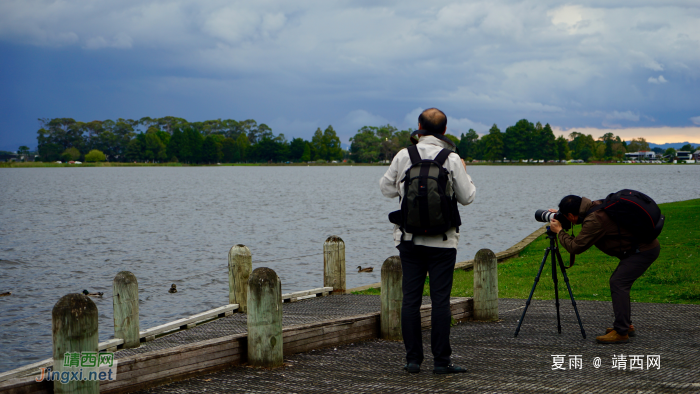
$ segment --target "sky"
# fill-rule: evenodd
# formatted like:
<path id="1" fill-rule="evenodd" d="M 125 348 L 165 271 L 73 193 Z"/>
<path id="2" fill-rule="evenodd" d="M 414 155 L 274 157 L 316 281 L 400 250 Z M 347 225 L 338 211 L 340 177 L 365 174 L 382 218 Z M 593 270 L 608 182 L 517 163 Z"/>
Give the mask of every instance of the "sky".
<path id="1" fill-rule="evenodd" d="M 597 137 L 609 131 L 626 139 L 642 137 L 653 143 L 700 142 L 700 4 L 697 0 L 661 1 L 635 0 L 564 3 L 544 0 L 466 2 L 401 0 L 291 1 L 272 0 L 238 1 L 152 0 L 82 1 L 2 0 L 0 8 L 0 150 L 16 150 L 19 145 L 36 146 L 37 118 L 69 117 L 81 121 L 127 118 L 174 116 L 197 122 L 210 119 L 252 119 L 270 126 L 275 134 L 310 139 L 315 129 L 332 125 L 345 145 L 361 126 L 391 124 L 401 129 L 416 128 L 418 114 L 425 108 L 438 107 L 448 115 L 448 132 L 458 136 L 472 128 L 482 135 L 495 123 L 502 131 L 522 118 L 551 124 L 557 135 L 578 131 Z"/>

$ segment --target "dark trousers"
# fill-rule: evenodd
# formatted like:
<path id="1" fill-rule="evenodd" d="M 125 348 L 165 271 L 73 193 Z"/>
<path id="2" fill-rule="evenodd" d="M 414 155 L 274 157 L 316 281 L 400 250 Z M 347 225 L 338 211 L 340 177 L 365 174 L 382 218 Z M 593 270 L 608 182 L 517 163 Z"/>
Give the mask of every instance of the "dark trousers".
<path id="1" fill-rule="evenodd" d="M 627 335 L 631 321 L 630 290 L 633 284 L 649 267 L 658 257 L 660 252 L 660 246 L 656 248 L 634 254 L 621 260 L 611 277 L 609 281 L 615 319 L 613 327 L 619 335 Z"/>
<path id="2" fill-rule="evenodd" d="M 422 302 L 422 295 L 427 272 L 430 277 L 430 291 L 432 306 L 431 325 L 431 345 L 435 367 L 444 367 L 450 364 L 451 349 L 449 339 L 451 318 L 450 305 L 450 296 L 453 280 L 453 275 L 456 258 L 456 248 L 439 248 L 413 245 L 413 242 L 402 242 L 398 247 L 402 264 L 403 276 L 402 333 L 407 354 L 406 359 L 408 363 L 421 364 L 424 358 L 422 341 L 420 309 Z"/>

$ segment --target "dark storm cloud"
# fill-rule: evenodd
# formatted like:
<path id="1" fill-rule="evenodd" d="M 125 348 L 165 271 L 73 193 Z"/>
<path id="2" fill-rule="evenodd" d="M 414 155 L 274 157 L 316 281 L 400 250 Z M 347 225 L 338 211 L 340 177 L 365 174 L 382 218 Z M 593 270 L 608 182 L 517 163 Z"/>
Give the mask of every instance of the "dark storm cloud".
<path id="1" fill-rule="evenodd" d="M 4 63 L 2 84 L 15 94 L 0 121 L 3 142 L 20 133 L 33 140 L 37 116 L 67 116 L 82 120 L 104 118 L 176 115 L 192 120 L 215 118 L 254 118 L 289 136 L 309 137 L 315 128 L 332 124 L 346 139 L 366 121 L 414 128 L 417 109 L 438 106 L 451 115 L 449 126 L 455 134 L 473 127 L 482 134 L 493 122 L 505 127 L 521 118 L 551 123 L 559 127 L 614 127 L 691 126 L 700 115 L 698 78 L 700 70 L 700 8 L 692 1 L 649 1 L 587 2 L 565 5 L 552 1 L 423 2 L 411 1 L 339 1 L 335 2 L 275 1 L 242 2 L 222 1 L 5 1 L 0 4 L 0 39 Z M 26 65 L 38 59 L 45 63 L 33 74 L 26 71 Z"/>

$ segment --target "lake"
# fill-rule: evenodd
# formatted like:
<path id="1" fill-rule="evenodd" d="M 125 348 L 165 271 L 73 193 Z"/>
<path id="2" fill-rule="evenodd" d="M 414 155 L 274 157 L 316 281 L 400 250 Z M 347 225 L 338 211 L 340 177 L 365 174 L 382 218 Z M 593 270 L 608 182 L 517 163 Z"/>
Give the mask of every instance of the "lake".
<path id="1" fill-rule="evenodd" d="M 12 296 L 0 298 L 0 372 L 51 357 L 51 309 L 61 296 L 85 290 L 105 292 L 104 298 L 94 298 L 99 310 L 100 342 L 109 339 L 113 333 L 111 290 L 113 277 L 121 270 L 133 271 L 139 281 L 141 330 L 224 305 L 228 303 L 227 252 L 235 244 L 246 244 L 252 251 L 254 268 L 265 266 L 274 269 L 282 280 L 283 293 L 323 286 L 322 244 L 329 235 L 338 235 L 346 242 L 347 288 L 378 282 L 382 261 L 395 254 L 387 213 L 398 208 L 398 199 L 387 199 L 379 192 L 378 181 L 387 168 L 382 166 L 294 167 L 211 167 L 47 168 L 0 169 L 0 292 L 12 291 Z M 475 203 L 460 208 L 463 222 L 457 261 L 470 260 L 481 247 L 502 252 L 541 226 L 534 219 L 534 210 L 555 207 L 565 194 L 579 194 L 596 200 L 623 188 L 637 189 L 652 196 L 658 203 L 699 198 L 700 165 L 613 165 L 509 166 L 468 166 L 477 189 Z M 374 266 L 374 273 L 357 273 L 354 266 Z M 171 283 L 177 284 L 178 294 L 167 293 Z"/>

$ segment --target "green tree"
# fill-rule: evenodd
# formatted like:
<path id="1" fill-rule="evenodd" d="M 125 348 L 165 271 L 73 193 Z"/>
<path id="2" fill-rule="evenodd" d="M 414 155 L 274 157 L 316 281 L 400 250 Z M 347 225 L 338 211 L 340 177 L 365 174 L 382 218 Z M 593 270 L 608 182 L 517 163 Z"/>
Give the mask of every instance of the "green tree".
<path id="1" fill-rule="evenodd" d="M 46 143 L 38 146 L 39 155 L 42 161 L 46 162 L 50 162 L 57 161 L 61 159 L 62 146 L 58 144 L 54 143 Z"/>
<path id="2" fill-rule="evenodd" d="M 619 140 L 621 138 L 617 137 L 617 141 L 614 142 L 611 147 L 612 157 L 613 158 L 617 160 L 624 160 L 626 151 L 624 146 L 623 145 Z"/>
<path id="3" fill-rule="evenodd" d="M 356 135 L 351 138 L 350 155 L 352 159 L 358 162 L 375 162 L 379 160 L 380 150 L 380 138 L 376 134 L 372 127 L 365 126 L 358 130 Z"/>
<path id="4" fill-rule="evenodd" d="M 181 157 L 178 158 L 181 160 L 190 163 L 199 163 L 202 158 L 202 147 L 204 138 L 203 138 L 202 134 L 193 128 L 188 126 L 183 130 L 183 138 L 186 144 L 183 144 L 183 148 L 180 153 Z"/>
<path id="5" fill-rule="evenodd" d="M 173 132 L 167 144 L 166 149 L 166 155 L 169 160 L 174 161 L 180 161 L 181 153 L 186 143 L 183 132 L 178 128 L 172 131 Z"/>
<path id="6" fill-rule="evenodd" d="M 289 160 L 290 156 L 290 143 L 286 139 L 283 133 L 281 133 L 273 139 L 275 143 L 275 160 L 278 162 L 284 162 Z"/>
<path id="7" fill-rule="evenodd" d="M 341 142 L 335 131 L 330 124 L 323 132 L 323 137 L 322 141 L 325 148 L 325 155 L 324 159 L 328 161 L 334 160 L 338 160 L 342 159 L 343 155 L 341 144 Z"/>
<path id="8" fill-rule="evenodd" d="M 594 154 L 596 150 L 596 143 L 591 135 L 585 135 L 581 133 L 575 131 L 569 134 L 570 139 L 569 146 L 572 155 L 574 159 L 578 159 L 586 161 L 590 159 Z"/>
<path id="9" fill-rule="evenodd" d="M 208 134 L 204 139 L 202 147 L 202 161 L 210 163 L 218 163 L 222 160 L 224 156 L 223 149 L 223 142 L 225 138 L 223 135 L 217 134 Z"/>
<path id="10" fill-rule="evenodd" d="M 566 160 L 570 159 L 570 153 L 568 141 L 563 136 L 559 136 L 556 140 L 557 152 L 557 159 L 560 160 Z"/>
<path id="11" fill-rule="evenodd" d="M 649 145 L 645 139 L 641 137 L 640 138 L 636 138 L 631 140 L 630 142 L 627 146 L 627 150 L 628 152 L 632 152 L 649 151 L 650 149 Z"/>
<path id="12" fill-rule="evenodd" d="M 41 151 L 45 151 L 44 146 L 50 144 L 58 145 L 58 151 L 62 152 L 69 148 L 73 147 L 79 150 L 83 148 L 85 144 L 85 139 L 83 135 L 84 130 L 83 123 L 77 122 L 71 118 L 55 118 L 53 119 L 43 118 L 39 120 L 41 126 L 37 133 L 38 148 L 42 156 L 46 155 Z"/>
<path id="13" fill-rule="evenodd" d="M 663 155 L 667 157 L 669 161 L 672 161 L 676 156 L 676 152 L 677 152 L 674 148 L 671 147 L 667 148 Z"/>
<path id="14" fill-rule="evenodd" d="M 75 147 L 71 147 L 67 149 L 61 154 L 62 161 L 66 162 L 71 161 L 75 161 L 79 160 L 81 155 L 80 151 L 76 148 Z"/>
<path id="15" fill-rule="evenodd" d="M 89 153 L 85 155 L 85 161 L 88 162 L 102 162 L 106 161 L 106 157 L 104 153 L 96 149 L 92 149 Z"/>
<path id="16" fill-rule="evenodd" d="M 294 138 L 290 143 L 290 150 L 289 154 L 291 160 L 296 162 L 301 161 L 306 148 L 306 141 L 301 138 Z"/>
<path id="17" fill-rule="evenodd" d="M 240 160 L 242 161 L 246 161 L 247 159 L 247 153 L 250 146 L 250 143 L 245 133 L 240 133 L 236 141 L 239 148 L 240 156 Z"/>
<path id="18" fill-rule="evenodd" d="M 695 148 L 690 144 L 685 144 L 678 150 L 681 151 L 687 151 L 694 152 L 695 150 Z"/>
<path id="19" fill-rule="evenodd" d="M 576 152 L 576 156 L 578 160 L 588 161 L 593 155 L 593 153 L 589 147 L 590 146 L 584 146 L 580 151 Z"/>
<path id="20" fill-rule="evenodd" d="M 370 128 L 378 138 L 380 143 L 379 150 L 380 151 L 379 160 L 392 160 L 396 153 L 402 148 L 400 145 L 400 138 L 395 134 L 399 131 L 388 123 L 387 125 L 378 127 L 370 127 Z"/>
<path id="21" fill-rule="evenodd" d="M 237 142 L 232 138 L 225 138 L 222 144 L 222 148 L 223 158 L 224 162 L 231 163 L 239 162 L 241 159 L 240 151 Z"/>
<path id="22" fill-rule="evenodd" d="M 185 119 L 171 116 L 165 116 L 165 117 L 154 119 L 146 118 L 150 120 L 151 124 L 157 125 L 157 127 L 171 135 L 175 128 L 191 127 Z"/>
<path id="23" fill-rule="evenodd" d="M 534 149 L 533 158 L 539 160 L 553 160 L 558 159 L 557 144 L 556 139 L 548 122 L 543 128 L 539 122 L 540 128 L 535 136 L 535 146 L 538 147 Z"/>
<path id="24" fill-rule="evenodd" d="M 536 131 L 534 125 L 525 119 L 523 119 L 518 121 L 515 125 L 507 128 L 503 136 L 503 153 L 508 159 L 515 160 L 528 159 L 533 157 L 532 155 L 534 148 L 534 135 Z"/>
<path id="25" fill-rule="evenodd" d="M 328 155 L 327 148 L 324 142 L 323 131 L 319 128 L 315 131 L 311 140 L 311 144 L 314 148 L 314 155 L 311 160 L 326 160 L 326 156 Z"/>
<path id="26" fill-rule="evenodd" d="M 471 160 L 476 157 L 476 150 L 477 142 L 479 138 L 478 134 L 473 129 L 469 129 L 469 131 L 465 134 L 461 134 L 461 136 L 458 147 L 460 156 L 464 159 Z"/>
<path id="27" fill-rule="evenodd" d="M 128 161 L 132 161 L 134 162 L 142 160 L 142 156 L 143 146 L 142 142 L 137 138 L 130 141 L 127 147 L 126 151 L 125 156 Z"/>
<path id="28" fill-rule="evenodd" d="M 156 133 L 147 133 L 139 135 L 139 139 L 142 145 L 142 158 L 146 160 L 154 161 L 163 161 L 167 159 L 166 148 L 165 144 L 162 142 Z"/>
<path id="29" fill-rule="evenodd" d="M 19 147 L 17 153 L 20 156 L 24 156 L 23 161 L 27 161 L 28 160 L 29 152 L 29 147 L 23 145 Z"/>
<path id="30" fill-rule="evenodd" d="M 311 148 L 309 143 L 305 143 L 304 146 L 303 152 L 300 159 L 301 162 L 307 162 L 311 160 Z"/>
<path id="31" fill-rule="evenodd" d="M 503 134 L 498 128 L 496 124 L 494 124 L 487 135 L 481 138 L 480 147 L 482 151 L 482 155 L 485 160 L 501 160 L 504 156 L 504 139 Z"/>
<path id="32" fill-rule="evenodd" d="M 599 141 L 602 141 L 605 145 L 604 158 L 608 159 L 613 157 L 614 155 L 613 148 L 613 144 L 616 142 L 614 134 L 610 132 L 609 132 L 602 135 L 604 136 L 599 137 Z"/>

